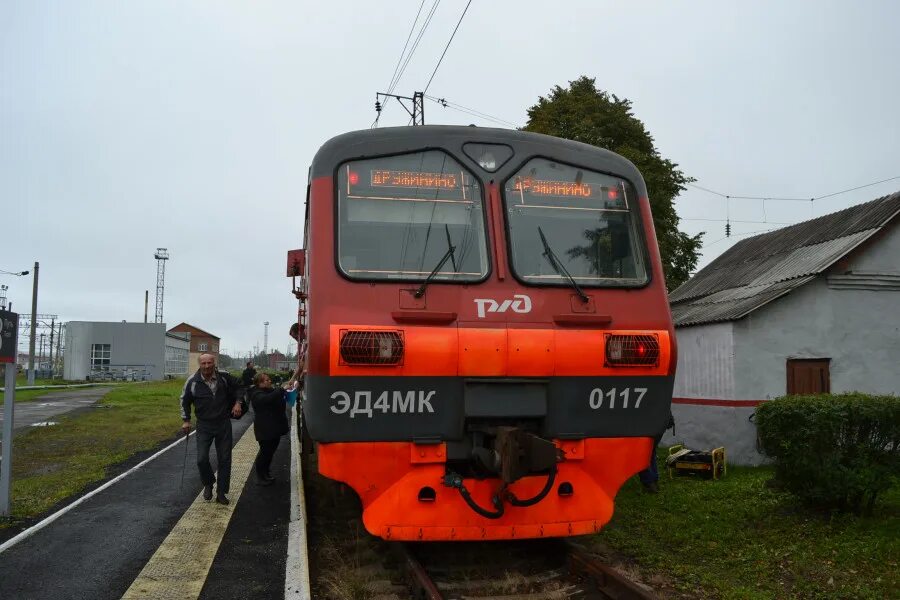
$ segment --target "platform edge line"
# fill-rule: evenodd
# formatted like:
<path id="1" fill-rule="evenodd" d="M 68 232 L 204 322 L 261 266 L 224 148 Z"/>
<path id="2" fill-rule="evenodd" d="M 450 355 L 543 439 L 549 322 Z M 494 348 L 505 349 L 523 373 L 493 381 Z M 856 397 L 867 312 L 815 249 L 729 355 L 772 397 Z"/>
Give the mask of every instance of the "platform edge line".
<path id="1" fill-rule="evenodd" d="M 299 431 L 297 425 L 298 408 L 296 404 L 292 407 L 291 416 L 291 501 L 287 556 L 285 571 L 284 595 L 286 599 L 311 600 L 306 527 L 307 519 L 300 457 L 300 446 L 298 438 Z"/>

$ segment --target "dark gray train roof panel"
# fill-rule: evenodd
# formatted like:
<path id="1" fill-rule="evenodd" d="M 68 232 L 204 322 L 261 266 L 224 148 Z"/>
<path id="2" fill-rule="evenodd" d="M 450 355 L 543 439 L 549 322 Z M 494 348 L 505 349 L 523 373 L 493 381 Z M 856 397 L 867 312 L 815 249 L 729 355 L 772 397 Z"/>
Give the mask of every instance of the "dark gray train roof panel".
<path id="1" fill-rule="evenodd" d="M 740 241 L 669 295 L 675 326 L 682 326 L 736 320 L 810 281 L 897 218 L 900 213 L 900 192 L 788 227 Z"/>
<path id="2" fill-rule="evenodd" d="M 332 176 L 337 166 L 344 161 L 393 154 L 399 154 L 427 149 L 442 149 L 451 153 L 457 159 L 486 180 L 504 181 L 515 173 L 528 158 L 542 156 L 574 165 L 624 177 L 633 183 L 641 196 L 646 197 L 647 193 L 643 179 L 634 164 L 618 154 L 591 145 L 537 133 L 509 129 L 438 125 L 425 126 L 380 128 L 349 132 L 330 139 L 321 147 L 314 157 L 311 170 L 311 177 Z M 470 142 L 479 143 L 506 144 L 514 149 L 515 154 L 495 172 L 485 171 L 463 151 L 463 145 Z"/>

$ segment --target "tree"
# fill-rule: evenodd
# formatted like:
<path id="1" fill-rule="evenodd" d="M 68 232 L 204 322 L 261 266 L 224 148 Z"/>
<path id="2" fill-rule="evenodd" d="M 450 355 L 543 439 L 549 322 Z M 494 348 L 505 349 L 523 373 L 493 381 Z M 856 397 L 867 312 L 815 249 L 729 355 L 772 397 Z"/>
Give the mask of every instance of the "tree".
<path id="1" fill-rule="evenodd" d="M 541 96 L 536 104 L 527 110 L 529 119 L 523 130 L 551 135 L 593 145 L 616 152 L 633 162 L 643 175 L 647 188 L 667 286 L 671 291 L 688 279 L 698 260 L 702 234 L 691 237 L 678 229 L 679 218 L 672 202 L 692 179 L 684 175 L 676 163 L 662 157 L 655 147 L 653 139 L 642 122 L 633 115 L 630 101 L 597 89 L 595 79 L 584 76 L 569 83 L 568 89 L 556 85 L 547 98 Z"/>

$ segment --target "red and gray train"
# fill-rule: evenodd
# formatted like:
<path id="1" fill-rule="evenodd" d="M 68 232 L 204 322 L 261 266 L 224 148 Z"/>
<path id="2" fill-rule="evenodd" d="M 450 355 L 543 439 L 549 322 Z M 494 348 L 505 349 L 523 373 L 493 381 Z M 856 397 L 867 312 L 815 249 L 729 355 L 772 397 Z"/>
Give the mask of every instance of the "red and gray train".
<path id="1" fill-rule="evenodd" d="M 645 183 L 634 165 L 619 155 L 589 145 L 528 132 L 473 127 L 425 126 L 357 131 L 335 137 L 322 146 L 312 162 L 305 208 L 304 250 L 289 252 L 289 274 L 301 275 L 299 319 L 308 350 L 302 416 L 309 438 L 314 439 L 320 474 L 348 484 L 360 496 L 366 529 L 389 540 L 474 540 L 567 536 L 596 532 L 610 520 L 619 486 L 647 465 L 654 439 L 668 424 L 676 360 L 674 332 Z"/>

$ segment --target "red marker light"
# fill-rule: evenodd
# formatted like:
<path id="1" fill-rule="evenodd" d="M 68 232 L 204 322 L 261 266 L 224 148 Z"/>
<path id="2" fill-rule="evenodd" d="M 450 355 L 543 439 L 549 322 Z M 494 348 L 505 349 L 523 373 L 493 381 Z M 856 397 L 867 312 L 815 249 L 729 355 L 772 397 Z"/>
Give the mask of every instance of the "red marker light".
<path id="1" fill-rule="evenodd" d="M 645 347 L 642 343 L 637 345 L 637 352 L 639 356 L 643 357 L 646 352 L 646 348 Z"/>
<path id="2" fill-rule="evenodd" d="M 618 193 L 617 189 L 613 188 L 610 188 L 607 193 L 608 197 L 608 198 L 613 200 L 617 198 L 618 197 Z"/>
<path id="3" fill-rule="evenodd" d="M 357 173 L 355 172 L 350 172 L 349 175 L 349 181 L 351 185 L 357 185 L 359 181 L 359 177 Z"/>

